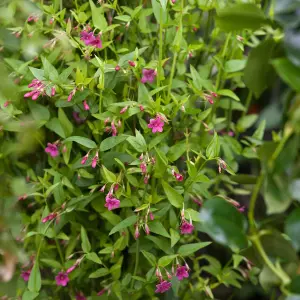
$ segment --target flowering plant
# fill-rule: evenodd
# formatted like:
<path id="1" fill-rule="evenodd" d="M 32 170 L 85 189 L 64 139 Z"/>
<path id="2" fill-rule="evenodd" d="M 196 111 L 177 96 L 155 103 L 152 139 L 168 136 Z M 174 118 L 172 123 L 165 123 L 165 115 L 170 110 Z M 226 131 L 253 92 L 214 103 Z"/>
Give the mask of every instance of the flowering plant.
<path id="1" fill-rule="evenodd" d="M 135 299 L 164 297 L 172 299 L 242 298 L 238 290 L 250 285 L 256 295 L 271 292 L 276 296 L 300 297 L 298 252 L 300 248 L 299 180 L 299 91 L 300 58 L 289 36 L 298 34 L 294 17 L 299 4 L 268 1 L 159 0 L 143 1 L 45 1 L 35 2 L 15 0 L 1 4 L 1 77 L 3 86 L 0 91 L 1 155 L 1 196 L 3 200 L 0 230 L 2 263 L 0 275 L 5 284 L 0 286 L 1 296 L 29 299 Z M 268 96 L 277 98 L 267 104 Z"/>

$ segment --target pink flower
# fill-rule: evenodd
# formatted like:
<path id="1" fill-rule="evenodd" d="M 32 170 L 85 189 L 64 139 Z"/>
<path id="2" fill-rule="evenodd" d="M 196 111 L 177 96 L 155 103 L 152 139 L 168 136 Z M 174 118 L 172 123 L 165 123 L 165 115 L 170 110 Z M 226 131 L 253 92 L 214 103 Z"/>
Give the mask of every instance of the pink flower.
<path id="1" fill-rule="evenodd" d="M 84 294 L 80 292 L 80 293 L 76 295 L 76 300 L 86 300 L 87 299 L 84 295 Z"/>
<path id="2" fill-rule="evenodd" d="M 117 134 L 117 128 L 115 126 L 114 122 L 111 122 L 112 136 L 116 136 Z"/>
<path id="3" fill-rule="evenodd" d="M 153 83 L 154 80 L 156 75 L 156 71 L 153 69 L 143 69 L 142 71 L 143 75 L 141 79 L 141 82 L 143 83 L 150 82 L 148 83 Z"/>
<path id="4" fill-rule="evenodd" d="M 145 162 L 144 162 L 140 164 L 140 168 L 143 174 L 147 173 L 147 164 L 146 166 Z"/>
<path id="5" fill-rule="evenodd" d="M 174 177 L 175 177 L 177 181 L 183 181 L 184 178 L 182 174 L 178 173 L 173 170 L 172 173 Z"/>
<path id="6" fill-rule="evenodd" d="M 57 213 L 50 213 L 49 215 L 42 219 L 42 223 L 45 223 L 53 219 L 57 216 Z"/>
<path id="7" fill-rule="evenodd" d="M 59 272 L 57 276 L 55 277 L 56 283 L 59 286 L 65 286 L 67 285 L 69 281 L 68 274 L 65 272 Z"/>
<path id="8" fill-rule="evenodd" d="M 85 99 L 83 102 L 84 110 L 88 111 L 89 109 L 90 111 L 90 108 L 87 102 L 86 101 Z"/>
<path id="9" fill-rule="evenodd" d="M 76 88 L 72 90 L 68 96 L 67 101 L 70 102 L 75 94 L 76 92 Z"/>
<path id="10" fill-rule="evenodd" d="M 114 198 L 111 192 L 109 192 L 106 197 L 105 202 L 106 200 L 106 204 L 104 206 L 108 208 L 108 210 L 112 211 L 111 210 L 119 208 L 120 204 L 120 200 L 119 200 L 116 198 Z"/>
<path id="11" fill-rule="evenodd" d="M 149 215 L 151 221 L 155 220 L 154 219 L 154 216 L 152 212 L 150 212 Z"/>
<path id="12" fill-rule="evenodd" d="M 134 238 L 137 239 L 138 239 L 140 235 L 139 228 L 137 225 L 135 228 Z"/>
<path id="13" fill-rule="evenodd" d="M 141 112 L 145 110 L 144 109 L 143 105 L 139 105 L 139 108 Z"/>
<path id="14" fill-rule="evenodd" d="M 85 164 L 88 158 L 89 154 L 88 153 L 82 158 L 81 163 L 83 166 Z"/>
<path id="15" fill-rule="evenodd" d="M 41 81 L 37 79 L 33 79 L 31 83 L 28 86 L 28 87 L 33 89 L 32 91 L 28 92 L 24 95 L 24 98 L 28 98 L 30 97 L 33 99 L 31 100 L 36 100 L 41 94 L 44 95 L 45 93 L 45 86 L 42 81 Z"/>
<path id="16" fill-rule="evenodd" d="M 105 190 L 106 185 L 104 185 L 100 190 L 100 192 L 104 192 Z"/>
<path id="17" fill-rule="evenodd" d="M 187 266 L 180 266 L 178 267 L 177 268 L 176 272 L 176 276 L 180 282 L 182 280 L 185 278 L 188 278 L 189 276 L 188 271 L 186 267 Z"/>
<path id="18" fill-rule="evenodd" d="M 163 293 L 167 291 L 171 288 L 172 285 L 171 282 L 166 281 L 162 281 L 162 282 L 156 285 L 156 291 L 154 292 L 159 293 Z"/>
<path id="19" fill-rule="evenodd" d="M 66 273 L 68 274 L 72 272 L 73 270 L 74 272 L 74 269 L 78 266 L 76 264 L 67 269 Z"/>
<path id="20" fill-rule="evenodd" d="M 92 165 L 91 163 L 92 168 L 95 168 L 97 164 L 99 156 L 98 158 L 98 152 L 96 152 L 96 154 L 92 160 Z"/>
<path id="21" fill-rule="evenodd" d="M 128 108 L 128 106 L 126 106 L 120 110 L 120 114 L 122 114 L 126 112 Z"/>
<path id="22" fill-rule="evenodd" d="M 52 87 L 51 90 L 51 95 L 52 97 L 55 96 L 56 92 L 56 88 L 54 87 Z"/>
<path id="23" fill-rule="evenodd" d="M 23 280 L 27 282 L 29 279 L 31 272 L 31 270 L 26 270 L 28 271 L 22 271 L 20 276 L 24 279 Z"/>
<path id="24" fill-rule="evenodd" d="M 10 103 L 11 102 L 7 100 L 7 101 L 4 102 L 3 107 L 7 107 Z"/>
<path id="25" fill-rule="evenodd" d="M 131 67 L 135 67 L 136 65 L 134 61 L 129 60 L 128 62 Z"/>
<path id="26" fill-rule="evenodd" d="M 102 48 L 102 42 L 100 38 L 100 36 L 96 36 L 91 32 L 84 30 L 80 33 L 81 38 L 79 39 L 82 40 L 85 44 L 85 45 L 89 46 L 89 45 L 94 47 L 97 48 Z"/>
<path id="27" fill-rule="evenodd" d="M 184 221 L 181 226 L 180 228 L 181 230 L 181 234 L 191 234 L 193 232 L 194 228 L 194 226 L 192 224 L 185 221 Z"/>
<path id="28" fill-rule="evenodd" d="M 160 132 L 164 131 L 163 130 L 164 122 L 158 115 L 155 119 L 150 119 L 150 123 L 148 124 L 148 128 L 151 128 L 153 133 Z"/>
<path id="29" fill-rule="evenodd" d="M 73 115 L 72 113 L 74 119 L 77 124 L 81 124 L 84 123 L 85 119 L 80 118 L 79 112 L 73 111 Z"/>
<path id="30" fill-rule="evenodd" d="M 50 154 L 50 156 L 55 157 L 59 155 L 59 152 L 56 144 L 47 143 L 47 147 L 45 148 L 45 152 Z"/>
<path id="31" fill-rule="evenodd" d="M 104 289 L 103 289 L 97 293 L 97 296 L 99 296 L 103 295 L 106 291 L 105 287 Z"/>
<path id="32" fill-rule="evenodd" d="M 119 65 L 118 64 L 115 68 L 115 71 L 119 71 L 121 69 Z"/>

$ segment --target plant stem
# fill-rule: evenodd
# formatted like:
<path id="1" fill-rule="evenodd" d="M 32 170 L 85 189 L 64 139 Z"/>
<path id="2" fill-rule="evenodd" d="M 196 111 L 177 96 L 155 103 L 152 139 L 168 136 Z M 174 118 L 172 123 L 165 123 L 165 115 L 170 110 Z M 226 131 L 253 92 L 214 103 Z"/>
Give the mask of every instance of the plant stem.
<path id="1" fill-rule="evenodd" d="M 59 255 L 62 263 L 63 266 L 64 264 L 64 259 L 62 251 L 57 238 L 55 238 L 55 241 Z"/>
<path id="2" fill-rule="evenodd" d="M 160 87 L 160 81 L 162 68 L 162 64 L 163 46 L 163 20 L 162 16 L 163 10 L 162 12 L 162 7 L 160 7 L 160 14 L 159 31 L 159 53 L 158 70 L 157 83 L 157 87 Z"/>
<path id="3" fill-rule="evenodd" d="M 176 65 L 178 54 L 176 51 L 174 54 L 172 66 L 171 70 L 169 83 L 167 96 L 166 100 L 166 104 L 169 104 L 170 100 L 171 91 L 173 79 L 175 72 Z"/>
<path id="4" fill-rule="evenodd" d="M 245 105 L 245 109 L 242 114 L 242 117 L 244 117 L 247 113 L 249 109 L 250 104 L 252 99 L 252 91 L 249 90 L 249 91 L 246 101 Z"/>
<path id="5" fill-rule="evenodd" d="M 133 276 L 136 276 L 139 263 L 139 239 L 137 239 L 136 244 L 136 250 L 135 265 Z M 133 279 L 131 283 L 131 288 L 133 288 L 134 282 L 135 280 Z"/>
<path id="6" fill-rule="evenodd" d="M 262 245 L 258 236 L 254 236 L 252 239 L 252 241 L 254 244 L 257 250 L 264 261 L 265 263 L 274 274 L 281 280 L 284 285 L 286 285 L 290 283 L 290 279 L 287 274 L 282 271 L 283 270 L 279 271 L 270 260 L 265 251 Z"/>

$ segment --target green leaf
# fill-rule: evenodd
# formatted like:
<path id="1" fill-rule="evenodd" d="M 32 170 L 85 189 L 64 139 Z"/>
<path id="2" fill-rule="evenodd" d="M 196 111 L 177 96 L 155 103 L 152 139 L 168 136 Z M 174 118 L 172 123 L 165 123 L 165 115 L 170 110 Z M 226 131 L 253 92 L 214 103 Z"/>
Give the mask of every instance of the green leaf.
<path id="1" fill-rule="evenodd" d="M 279 58 L 281 59 L 276 59 L 272 61 L 272 65 L 273 65 L 277 73 L 285 83 L 287 83 L 290 87 L 296 91 L 300 91 L 300 78 L 299 73 L 300 75 L 300 68 L 291 63 L 287 58 Z"/>
<path id="2" fill-rule="evenodd" d="M 299 236 L 300 228 L 300 208 L 298 208 L 293 210 L 286 220 L 285 225 L 285 233 L 290 237 L 291 241 L 291 242 L 296 250 L 297 251 L 299 251 L 300 249 L 300 234 Z"/>
<path id="3" fill-rule="evenodd" d="M 115 183 L 117 182 L 117 178 L 115 174 L 110 171 L 103 165 L 102 166 L 101 171 L 103 178 L 104 176 L 105 182 L 105 183 L 109 182 L 110 183 Z"/>
<path id="4" fill-rule="evenodd" d="M 50 130 L 54 132 L 58 135 L 63 138 L 66 138 L 65 133 L 58 118 L 52 118 L 45 126 Z"/>
<path id="5" fill-rule="evenodd" d="M 178 255 L 168 255 L 170 256 L 165 256 L 161 257 L 158 261 L 158 266 L 161 267 L 165 267 L 171 263 L 177 256 Z"/>
<path id="6" fill-rule="evenodd" d="M 178 233 L 179 232 L 171 228 L 170 230 L 171 240 L 171 247 L 172 249 L 175 245 L 180 239 L 180 234 Z"/>
<path id="7" fill-rule="evenodd" d="M 217 10 L 216 24 L 221 30 L 228 31 L 232 31 L 246 29 L 251 29 L 255 30 L 261 27 L 263 23 L 264 23 L 266 19 L 264 14 L 262 10 L 258 8 L 255 4 L 245 3 L 240 3 L 238 4 L 230 5 L 226 5 L 224 8 Z"/>
<path id="8" fill-rule="evenodd" d="M 247 60 L 240 60 L 236 59 L 234 60 L 230 60 L 226 62 L 224 68 L 226 73 L 231 73 L 240 71 L 244 69 L 246 65 Z"/>
<path id="9" fill-rule="evenodd" d="M 51 259 L 42 258 L 41 261 L 42 262 L 48 266 L 53 267 L 51 268 L 62 269 L 62 267 L 60 263 L 58 261 Z"/>
<path id="10" fill-rule="evenodd" d="M 103 152 L 108 150 L 123 142 L 128 139 L 128 136 L 126 135 L 121 135 L 119 136 L 114 136 L 107 138 L 101 142 L 100 147 L 100 151 L 102 151 Z"/>
<path id="11" fill-rule="evenodd" d="M 179 255 L 184 256 L 188 256 L 205 247 L 211 244 L 211 242 L 201 242 L 199 243 L 194 243 L 180 246 L 177 252 L 178 252 Z"/>
<path id="12" fill-rule="evenodd" d="M 266 176 L 264 183 L 264 199 L 266 204 L 267 210 L 267 214 L 281 213 L 287 210 L 290 205 L 292 201 L 291 196 L 287 192 L 287 188 L 288 182 L 286 177 L 275 174 L 273 175 L 270 174 Z"/>
<path id="13" fill-rule="evenodd" d="M 22 300 L 32 300 L 36 298 L 39 294 L 40 293 L 29 291 L 25 291 L 23 295 L 22 296 Z"/>
<path id="14" fill-rule="evenodd" d="M 215 197 L 211 199 L 206 200 L 201 210 L 199 215 L 201 224 L 201 231 L 205 232 L 212 238 L 219 243 L 230 247 L 233 251 L 247 247 L 247 240 L 245 232 L 246 230 L 246 222 L 245 218 L 242 214 L 238 212 L 236 208 L 225 200 L 219 197 Z"/>
<path id="15" fill-rule="evenodd" d="M 59 76 L 57 71 L 53 65 L 44 57 L 42 57 L 42 61 L 44 70 L 44 74 L 45 78 L 46 78 L 53 82 L 58 82 Z"/>
<path id="16" fill-rule="evenodd" d="M 90 5 L 92 13 L 92 18 L 94 26 L 102 31 L 106 29 L 107 27 L 107 22 L 104 16 L 104 12 L 102 7 L 97 8 L 93 2 L 92 0 L 89 0 Z"/>
<path id="17" fill-rule="evenodd" d="M 150 230 L 150 232 L 152 232 L 165 237 L 170 238 L 170 235 L 169 234 L 164 227 L 161 222 L 157 221 L 153 221 L 153 222 L 148 223 Z"/>
<path id="18" fill-rule="evenodd" d="M 136 137 L 132 136 L 130 136 L 127 138 L 127 142 L 129 142 L 136 151 L 140 153 L 143 152 L 144 152 L 148 149 L 147 148 L 146 142 L 144 138 L 137 129 L 136 132 Z"/>
<path id="19" fill-rule="evenodd" d="M 50 113 L 47 107 L 44 106 L 36 103 L 37 102 L 32 101 L 28 101 L 28 105 L 32 114 L 33 118 L 37 121 L 42 121 L 42 123 L 44 123 L 50 119 Z"/>
<path id="20" fill-rule="evenodd" d="M 152 241 L 156 246 L 167 254 L 172 254 L 174 253 L 173 249 L 170 248 L 170 242 L 166 238 L 153 236 L 149 235 L 150 236 L 146 236 L 147 239 Z"/>
<path id="21" fill-rule="evenodd" d="M 91 250 L 91 245 L 88 238 L 85 228 L 82 225 L 81 227 L 81 242 L 82 240 L 81 246 L 83 250 L 85 253 L 89 253 Z"/>
<path id="22" fill-rule="evenodd" d="M 107 269 L 105 268 L 101 268 L 97 270 L 89 275 L 89 278 L 99 278 L 107 275 L 111 272 Z"/>
<path id="23" fill-rule="evenodd" d="M 247 115 L 239 119 L 237 123 L 237 128 L 239 132 L 243 132 L 247 129 L 251 127 L 257 120 L 258 116 L 253 114 L 249 115 Z"/>
<path id="24" fill-rule="evenodd" d="M 267 39 L 262 42 L 256 47 L 251 50 L 248 58 L 246 66 L 244 72 L 244 80 L 246 85 L 254 94 L 258 98 L 261 94 L 267 87 L 274 72 L 271 63 L 270 65 L 274 47 L 276 45 L 273 39 Z"/>
<path id="25" fill-rule="evenodd" d="M 218 134 L 215 131 L 213 138 L 209 144 L 206 150 L 206 156 L 208 159 L 212 159 L 213 158 L 218 157 L 220 150 L 220 146 Z"/>
<path id="26" fill-rule="evenodd" d="M 173 206 L 178 208 L 182 208 L 182 207 L 184 200 L 182 196 L 173 188 L 166 182 L 164 181 L 162 181 L 162 185 L 165 193 L 169 201 Z"/>
<path id="27" fill-rule="evenodd" d="M 165 10 L 166 10 L 167 5 L 168 1 L 169 0 L 159 0 L 160 3 L 164 11 Z"/>
<path id="28" fill-rule="evenodd" d="M 233 99 L 237 101 L 240 101 L 239 97 L 232 91 L 227 89 L 222 89 L 224 90 L 219 90 L 217 93 L 220 95 L 226 96 Z"/>
<path id="29" fill-rule="evenodd" d="M 156 146 L 158 144 L 167 138 L 169 135 L 170 130 L 168 130 L 168 131 L 161 134 L 152 139 L 151 140 L 149 143 L 148 147 L 149 149 L 150 150 Z"/>
<path id="30" fill-rule="evenodd" d="M 121 230 L 130 226 L 131 226 L 137 222 L 137 216 L 135 215 L 133 215 L 125 219 L 115 226 L 113 228 L 110 232 L 109 235 L 111 235 Z"/>
<path id="31" fill-rule="evenodd" d="M 170 147 L 167 154 L 168 159 L 172 162 L 176 161 L 178 159 L 186 152 L 186 148 L 185 141 L 176 144 Z"/>
<path id="32" fill-rule="evenodd" d="M 45 80 L 44 70 L 40 69 L 32 68 L 34 67 L 29 67 L 29 68 L 31 72 L 34 76 L 36 78 L 41 81 Z"/>
<path id="33" fill-rule="evenodd" d="M 163 9 L 159 3 L 158 4 L 157 0 L 151 0 L 153 11 L 154 14 L 156 19 L 157 23 L 160 24 L 160 20 L 162 19 L 162 23 L 165 24 L 167 20 L 167 11 Z"/>
<path id="34" fill-rule="evenodd" d="M 260 122 L 260 124 L 252 136 L 254 138 L 258 140 L 262 140 L 264 136 L 265 127 L 266 125 L 266 121 L 264 120 Z"/>
<path id="35" fill-rule="evenodd" d="M 97 148 L 97 146 L 95 142 L 85 137 L 77 136 L 71 136 L 64 140 L 64 142 L 68 142 L 70 141 L 75 142 L 88 148 Z"/>
<path id="36" fill-rule="evenodd" d="M 167 169 L 168 164 L 168 160 L 163 152 L 156 148 L 155 147 L 156 155 L 156 159 L 154 175 L 152 175 L 156 178 L 163 178 L 164 175 Z"/>
<path id="37" fill-rule="evenodd" d="M 149 262 L 153 267 L 156 266 L 156 257 L 151 253 L 144 250 L 141 251 L 144 256 Z"/>
<path id="38" fill-rule="evenodd" d="M 73 131 L 73 126 L 71 122 L 70 122 L 63 109 L 61 108 L 59 108 L 58 111 L 58 118 L 63 129 L 65 133 L 66 138 L 67 137 L 71 135 Z"/>
<path id="39" fill-rule="evenodd" d="M 41 277 L 38 260 L 36 260 L 32 269 L 30 275 L 28 283 L 28 287 L 29 291 L 34 292 L 39 292 L 41 288 Z"/>
<path id="40" fill-rule="evenodd" d="M 87 253 L 85 257 L 89 260 L 90 260 L 98 264 L 103 264 L 101 260 L 95 252 L 90 252 L 92 253 Z"/>

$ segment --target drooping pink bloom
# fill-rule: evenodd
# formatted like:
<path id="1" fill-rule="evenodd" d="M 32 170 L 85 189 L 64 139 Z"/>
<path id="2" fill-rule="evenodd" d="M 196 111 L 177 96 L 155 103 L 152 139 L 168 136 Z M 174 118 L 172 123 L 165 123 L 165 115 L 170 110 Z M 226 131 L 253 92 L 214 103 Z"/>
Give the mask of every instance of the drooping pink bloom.
<path id="1" fill-rule="evenodd" d="M 114 123 L 115 122 L 111 122 L 112 136 L 116 136 L 117 134 L 117 129 Z"/>
<path id="2" fill-rule="evenodd" d="M 81 291 L 80 293 L 76 295 L 76 300 L 86 300 L 87 299 Z"/>
<path id="3" fill-rule="evenodd" d="M 31 272 L 31 270 L 25 270 L 27 271 L 22 271 L 20 276 L 24 279 L 23 280 L 27 282 L 29 279 Z"/>
<path id="4" fill-rule="evenodd" d="M 99 156 L 98 157 L 98 152 L 96 152 L 96 154 L 92 160 L 92 165 L 91 163 L 92 168 L 95 168 L 97 164 Z"/>
<path id="5" fill-rule="evenodd" d="M 172 169 L 172 173 L 176 180 L 179 181 L 183 181 L 184 178 L 182 174 L 178 173 L 173 170 Z"/>
<path id="6" fill-rule="evenodd" d="M 120 200 L 118 200 L 118 199 L 111 196 L 112 197 L 106 197 L 106 202 L 104 206 L 108 208 L 109 211 L 119 208 L 120 204 Z"/>
<path id="7" fill-rule="evenodd" d="M 99 35 L 98 36 L 94 36 L 94 38 L 91 42 L 90 45 L 96 48 L 101 49 L 102 47 L 102 42 Z"/>
<path id="8" fill-rule="evenodd" d="M 59 151 L 57 145 L 55 144 L 47 143 L 47 147 L 45 148 L 45 152 L 50 154 L 50 156 L 55 157 L 59 155 Z"/>
<path id="9" fill-rule="evenodd" d="M 171 288 L 172 285 L 171 282 L 165 281 L 164 281 L 160 282 L 160 283 L 156 285 L 156 289 L 155 293 L 163 293 L 167 291 Z"/>
<path id="10" fill-rule="evenodd" d="M 145 232 L 148 236 L 150 233 L 150 229 L 148 225 L 146 223 L 145 226 Z"/>
<path id="11" fill-rule="evenodd" d="M 194 228 L 194 226 L 190 223 L 189 223 L 186 221 L 184 221 L 181 226 L 180 228 L 181 230 L 181 234 L 191 234 L 193 232 Z"/>
<path id="12" fill-rule="evenodd" d="M 176 276 L 180 282 L 182 280 L 185 278 L 188 278 L 189 276 L 188 270 L 187 270 L 186 266 L 178 266 L 176 270 Z"/>
<path id="13" fill-rule="evenodd" d="M 135 228 L 134 238 L 137 239 L 138 239 L 140 235 L 139 228 L 137 225 Z"/>
<path id="14" fill-rule="evenodd" d="M 75 121 L 75 122 L 79 125 L 85 122 L 85 119 L 80 118 L 79 112 L 73 111 L 73 112 L 72 114 Z"/>
<path id="15" fill-rule="evenodd" d="M 74 272 L 74 270 L 77 266 L 77 264 L 74 264 L 74 265 L 67 269 L 66 273 L 68 274 L 72 272 L 73 270 Z"/>
<path id="16" fill-rule="evenodd" d="M 158 115 L 155 119 L 150 119 L 150 123 L 148 124 L 148 128 L 151 128 L 153 133 L 160 132 L 164 131 L 163 130 L 164 122 Z"/>
<path id="17" fill-rule="evenodd" d="M 37 79 L 33 79 L 31 83 L 27 86 L 30 88 L 32 88 L 32 91 L 28 92 L 24 95 L 24 98 L 32 98 L 32 100 L 36 100 L 40 95 L 45 95 L 45 86 L 43 82 Z"/>
<path id="18" fill-rule="evenodd" d="M 143 174 L 146 174 L 147 172 L 147 166 L 145 162 L 143 162 L 140 164 L 140 168 Z"/>
<path id="19" fill-rule="evenodd" d="M 245 206 L 240 206 L 242 207 L 238 208 L 238 211 L 242 213 L 245 212 Z"/>
<path id="20" fill-rule="evenodd" d="M 84 110 L 88 111 L 89 109 L 90 111 L 90 108 L 86 100 L 83 101 Z"/>
<path id="21" fill-rule="evenodd" d="M 104 289 L 103 289 L 97 293 L 97 296 L 99 296 L 103 295 L 106 291 L 105 287 Z"/>
<path id="22" fill-rule="evenodd" d="M 128 107 L 129 106 L 126 106 L 120 110 L 120 114 L 123 114 L 127 111 Z"/>
<path id="23" fill-rule="evenodd" d="M 88 153 L 82 158 L 81 163 L 83 166 L 85 164 L 89 156 L 89 153 Z"/>
<path id="24" fill-rule="evenodd" d="M 75 94 L 76 92 L 76 88 L 72 90 L 68 96 L 67 101 L 70 102 Z"/>
<path id="25" fill-rule="evenodd" d="M 42 219 L 42 223 L 45 223 L 53 219 L 57 216 L 57 213 L 50 213 L 49 215 Z"/>
<path id="26" fill-rule="evenodd" d="M 143 69 L 142 71 L 143 77 L 142 75 L 141 82 L 143 83 L 150 82 L 148 83 L 153 83 L 154 80 L 156 75 L 157 75 L 156 71 L 153 69 Z"/>
<path id="27" fill-rule="evenodd" d="M 52 87 L 51 90 L 51 95 L 52 97 L 55 96 L 56 92 L 56 88 L 54 87 Z"/>
<path id="28" fill-rule="evenodd" d="M 59 272 L 57 276 L 55 277 L 56 283 L 59 286 L 65 286 L 67 285 L 69 281 L 68 274 L 65 272 Z"/>
<path id="29" fill-rule="evenodd" d="M 148 182 L 150 177 L 149 173 L 148 175 L 145 175 L 144 180 L 144 184 L 148 184 Z"/>
<path id="30" fill-rule="evenodd" d="M 105 190 L 106 185 L 104 185 L 100 190 L 100 192 L 104 192 Z"/>

